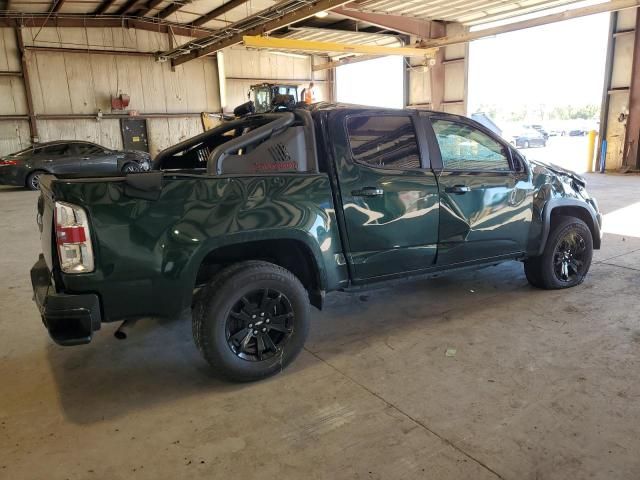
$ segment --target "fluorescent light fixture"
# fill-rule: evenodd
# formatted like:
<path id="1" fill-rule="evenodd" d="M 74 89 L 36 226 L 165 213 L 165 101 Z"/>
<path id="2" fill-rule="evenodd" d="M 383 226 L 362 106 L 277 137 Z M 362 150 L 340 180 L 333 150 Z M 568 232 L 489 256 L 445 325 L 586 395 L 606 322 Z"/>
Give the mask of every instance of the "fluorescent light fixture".
<path id="1" fill-rule="evenodd" d="M 316 12 L 315 17 L 320 18 L 324 18 L 328 16 L 329 15 L 328 12 L 324 11 L 321 11 L 317 13 Z"/>

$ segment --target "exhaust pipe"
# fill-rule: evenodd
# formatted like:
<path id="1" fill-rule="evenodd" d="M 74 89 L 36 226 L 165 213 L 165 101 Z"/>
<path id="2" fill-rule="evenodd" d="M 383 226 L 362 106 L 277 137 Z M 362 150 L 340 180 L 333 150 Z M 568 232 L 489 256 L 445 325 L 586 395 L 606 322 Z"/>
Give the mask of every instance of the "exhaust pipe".
<path id="1" fill-rule="evenodd" d="M 137 320 L 133 319 L 134 320 L 124 320 L 118 328 L 114 333 L 114 337 L 120 340 L 125 340 L 128 336 L 129 333 L 134 326 Z"/>

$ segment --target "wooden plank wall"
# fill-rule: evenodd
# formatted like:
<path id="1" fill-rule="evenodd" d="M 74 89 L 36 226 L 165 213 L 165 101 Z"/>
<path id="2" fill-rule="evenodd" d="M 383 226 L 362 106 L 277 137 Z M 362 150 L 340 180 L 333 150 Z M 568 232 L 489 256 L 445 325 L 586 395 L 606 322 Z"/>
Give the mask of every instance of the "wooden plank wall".
<path id="1" fill-rule="evenodd" d="M 35 115 L 82 114 L 111 113 L 110 96 L 125 93 L 131 96 L 129 108 L 142 113 L 192 113 L 220 111 L 218 76 L 215 57 L 209 57 L 184 64 L 171 71 L 169 63 L 158 63 L 151 57 L 27 51 Z M 169 48 L 168 35 L 139 30 L 116 28 L 36 28 L 23 30 L 25 46 L 36 46 L 125 50 L 147 52 L 161 51 Z M 80 139 L 93 141 L 111 148 L 122 148 L 122 143 L 118 120 L 38 120 L 40 141 L 63 139 Z M 178 117 L 147 120 L 151 154 L 203 131 L 200 117 Z M 27 114 L 21 77 L 0 77 L 0 114 Z M 29 144 L 28 125 L 26 121 L 0 121 L 0 155 Z M 20 70 L 13 29 L 0 29 L 0 70 Z M 187 38 L 178 37 L 175 42 L 183 43 Z"/>
<path id="2" fill-rule="evenodd" d="M 330 91 L 326 71 L 311 72 L 312 60 L 318 64 L 327 62 L 326 58 L 308 55 L 292 56 L 270 53 L 265 51 L 249 50 L 242 47 L 232 47 L 224 51 L 226 84 L 226 96 L 227 104 L 225 110 L 231 112 L 237 106 L 247 101 L 247 94 L 251 85 L 267 80 L 274 83 L 280 80 L 292 80 L 299 85 L 299 92 L 308 85 L 310 79 L 314 79 L 317 101 L 330 101 Z"/>

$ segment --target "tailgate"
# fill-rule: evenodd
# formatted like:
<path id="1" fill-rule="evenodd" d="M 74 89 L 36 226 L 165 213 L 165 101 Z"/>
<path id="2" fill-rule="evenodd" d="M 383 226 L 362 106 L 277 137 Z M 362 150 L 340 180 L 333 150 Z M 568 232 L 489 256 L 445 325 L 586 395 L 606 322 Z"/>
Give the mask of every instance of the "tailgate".
<path id="1" fill-rule="evenodd" d="M 51 182 L 56 178 L 51 175 L 42 175 L 40 178 L 40 195 L 37 206 L 37 222 L 41 237 L 41 246 L 44 259 L 50 272 L 53 268 L 53 249 L 55 248 L 53 244 L 53 227 L 55 203 L 51 189 Z"/>

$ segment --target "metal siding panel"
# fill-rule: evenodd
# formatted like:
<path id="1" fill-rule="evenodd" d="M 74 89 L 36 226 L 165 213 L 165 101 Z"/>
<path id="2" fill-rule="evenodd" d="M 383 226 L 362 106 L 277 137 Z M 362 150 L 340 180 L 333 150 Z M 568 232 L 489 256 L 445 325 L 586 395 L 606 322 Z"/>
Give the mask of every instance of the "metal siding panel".
<path id="1" fill-rule="evenodd" d="M 606 170 L 615 170 L 621 167 L 623 159 L 626 123 L 619 123 L 618 116 L 623 110 L 628 109 L 629 101 L 629 93 L 624 91 L 615 93 L 610 95 L 610 99 L 608 115 L 607 132 L 606 137 L 607 141 Z"/>
<path id="2" fill-rule="evenodd" d="M 219 112 L 221 108 L 220 101 L 219 79 L 217 69 L 217 63 L 215 60 L 207 59 L 202 59 L 201 62 L 204 72 L 205 87 L 207 101 L 206 106 L 206 111 L 211 112 Z"/>
<path id="3" fill-rule="evenodd" d="M 465 57 L 466 48 L 466 44 L 459 44 L 445 47 L 444 59 L 447 60 L 461 58 Z M 447 36 L 451 36 L 466 33 L 466 29 L 463 25 L 459 24 L 448 24 L 446 27 L 446 32 Z"/>
<path id="4" fill-rule="evenodd" d="M 444 102 L 464 100 L 465 96 L 466 71 L 463 63 L 453 63 L 451 64 L 445 64 L 445 85 Z"/>
<path id="5" fill-rule="evenodd" d="M 185 77 L 187 82 L 190 86 L 187 90 L 187 110 L 190 112 L 201 112 L 206 111 L 207 101 L 206 89 L 204 88 L 205 82 L 205 77 L 202 65 L 202 61 L 194 61 L 183 64 Z"/>
<path id="6" fill-rule="evenodd" d="M 71 110 L 72 113 L 82 114 L 95 113 L 97 110 L 90 55 L 80 54 L 64 54 L 68 88 L 70 92 Z"/>
<path id="7" fill-rule="evenodd" d="M 139 58 L 141 69 L 142 90 L 144 99 L 144 104 L 147 112 L 158 113 L 162 113 L 167 112 L 167 106 L 163 76 L 163 70 L 169 67 L 165 64 L 157 63 L 151 58 Z"/>
<path id="8" fill-rule="evenodd" d="M 616 38 L 611 84 L 611 88 L 618 88 L 629 87 L 631 80 L 634 45 L 634 35 L 624 35 Z"/>
<path id="9" fill-rule="evenodd" d="M 62 114 L 72 112 L 64 55 L 59 53 L 38 53 L 30 52 L 29 56 L 36 57 L 38 77 L 37 81 L 40 85 L 42 92 L 42 110 L 36 108 L 36 113 L 55 114 Z M 33 83 L 36 83 L 36 79 L 33 79 Z"/>
<path id="10" fill-rule="evenodd" d="M 168 119 L 150 119 L 147 121 L 149 146 L 150 153 L 152 157 L 162 150 L 172 145 L 170 138 Z"/>
<path id="11" fill-rule="evenodd" d="M 631 30 L 635 28 L 636 24 L 636 13 L 635 9 L 626 9 L 618 12 L 617 26 L 616 31 Z"/>
<path id="12" fill-rule="evenodd" d="M 15 152 L 30 145 L 30 139 L 28 122 L 25 120 L 17 120 L 15 121 L 4 121 L 0 122 L 0 156 Z"/>

